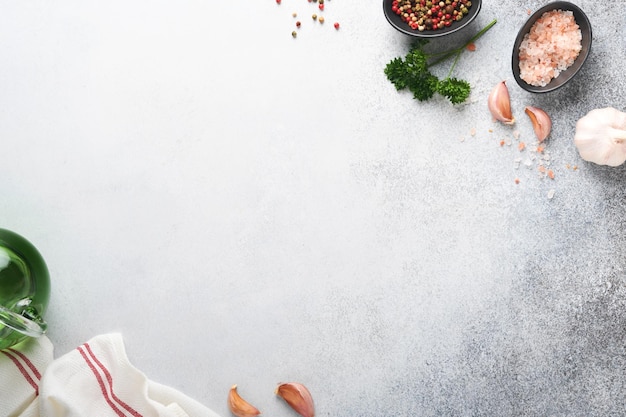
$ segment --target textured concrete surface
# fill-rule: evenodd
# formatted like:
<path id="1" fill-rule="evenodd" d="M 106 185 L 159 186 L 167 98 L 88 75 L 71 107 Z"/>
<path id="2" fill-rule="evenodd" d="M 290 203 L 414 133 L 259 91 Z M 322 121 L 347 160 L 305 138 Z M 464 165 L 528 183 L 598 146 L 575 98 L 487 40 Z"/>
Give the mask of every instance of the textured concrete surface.
<path id="1" fill-rule="evenodd" d="M 297 380 L 310 387 L 320 416 L 614 416 L 626 414 L 626 308 L 625 167 L 609 168 L 582 162 L 573 143 L 575 122 L 592 108 L 612 106 L 625 111 L 626 1 L 613 1 L 608 9 L 594 1 L 576 1 L 592 21 L 594 36 L 590 58 L 574 82 L 555 92 L 537 97 L 516 86 L 510 69 L 511 49 L 518 28 L 543 1 L 485 1 L 477 21 L 447 42 L 433 41 L 434 48 L 461 42 L 496 17 L 500 22 L 462 58 L 454 74 L 473 84 L 471 102 L 455 108 L 439 98 L 423 104 L 394 89 L 382 72 L 388 60 L 405 54 L 410 41 L 387 24 L 379 1 L 327 0 L 323 26 L 311 19 L 316 6 L 303 0 L 232 2 L 198 1 L 14 1 L 0 5 L 0 141 L 0 219 L 3 227 L 18 231 L 36 244 L 48 261 L 53 281 L 49 334 L 59 356 L 99 333 L 122 331 L 131 361 L 154 380 L 179 389 L 227 417 L 226 393 L 237 382 L 241 394 L 270 416 L 294 416 L 272 393 L 277 382 Z M 523 109 L 528 103 L 544 108 L 553 118 L 553 132 L 547 144 L 555 180 L 540 177 L 531 151 L 518 152 L 514 131 L 530 145 L 534 135 Z M 500 80 L 507 79 L 517 123 L 513 129 L 492 122 L 485 103 L 489 90 Z M 296 40 L 291 36 L 296 20 L 303 21 Z"/>

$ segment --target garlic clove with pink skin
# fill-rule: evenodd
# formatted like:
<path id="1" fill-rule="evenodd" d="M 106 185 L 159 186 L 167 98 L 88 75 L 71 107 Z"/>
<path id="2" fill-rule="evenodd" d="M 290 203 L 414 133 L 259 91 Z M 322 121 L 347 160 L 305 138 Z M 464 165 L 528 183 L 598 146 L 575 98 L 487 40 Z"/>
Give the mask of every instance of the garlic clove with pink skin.
<path id="1" fill-rule="evenodd" d="M 515 119 L 512 114 L 509 91 L 505 81 L 500 81 L 492 90 L 488 98 L 488 107 L 494 119 L 508 125 L 511 125 L 515 123 Z"/>
<path id="2" fill-rule="evenodd" d="M 621 165 L 626 161 L 626 113 L 620 111 L 614 108 L 608 107 L 609 108 L 594 109 L 589 112 L 577 122 L 574 143 L 578 150 L 580 155 L 584 160 L 601 165 L 613 166 L 613 167 Z"/>
<path id="3" fill-rule="evenodd" d="M 274 393 L 282 398 L 299 414 L 303 417 L 314 417 L 314 406 L 312 397 L 308 389 L 303 384 L 297 383 L 280 383 Z"/>
<path id="4" fill-rule="evenodd" d="M 254 417 L 260 415 L 261 413 L 258 409 L 246 401 L 238 394 L 237 390 L 237 386 L 236 384 L 231 387 L 229 392 L 228 399 L 228 406 L 230 410 L 235 416 L 240 417 Z"/>
<path id="5" fill-rule="evenodd" d="M 543 110 L 539 108 L 531 106 L 527 106 L 525 109 L 525 112 L 529 117 L 532 123 L 534 131 L 536 135 L 539 142 L 543 142 L 549 135 L 551 130 L 552 124 L 551 120 L 547 113 Z"/>

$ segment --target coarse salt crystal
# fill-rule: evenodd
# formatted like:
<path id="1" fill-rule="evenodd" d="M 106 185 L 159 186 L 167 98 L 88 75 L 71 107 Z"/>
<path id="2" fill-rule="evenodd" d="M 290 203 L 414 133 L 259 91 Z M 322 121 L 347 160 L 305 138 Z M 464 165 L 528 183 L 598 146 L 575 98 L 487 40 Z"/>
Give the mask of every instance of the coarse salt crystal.
<path id="1" fill-rule="evenodd" d="M 519 48 L 519 57 L 520 77 L 529 84 L 535 86 L 544 86 L 573 64 L 582 49 L 582 33 L 571 11 L 553 10 L 544 13 L 533 25 L 528 33 L 524 37 Z"/>

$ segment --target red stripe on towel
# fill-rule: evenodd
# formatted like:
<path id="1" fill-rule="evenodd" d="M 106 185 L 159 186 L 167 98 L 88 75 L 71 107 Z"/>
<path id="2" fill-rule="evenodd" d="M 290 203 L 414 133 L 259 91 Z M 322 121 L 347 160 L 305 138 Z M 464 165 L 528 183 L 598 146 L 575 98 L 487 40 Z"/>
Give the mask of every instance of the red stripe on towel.
<path id="1" fill-rule="evenodd" d="M 125 413 L 116 406 L 111 399 L 100 374 L 85 352 L 81 347 L 77 347 L 78 350 L 84 359 L 96 378 L 101 390 L 103 396 L 105 400 L 110 407 L 118 416 L 122 417 L 126 417 Z"/>
<path id="2" fill-rule="evenodd" d="M 142 417 L 142 415 L 116 396 L 113 389 L 113 379 L 107 368 L 96 357 L 88 343 L 85 343 L 84 345 L 78 348 L 78 349 L 81 354 L 96 378 L 100 387 L 102 393 L 107 403 L 116 414 L 121 417 L 125 417 L 127 415 L 117 406 L 120 406 L 134 417 Z M 104 374 L 107 383 L 105 386 L 105 382 L 102 378 L 100 371 Z"/>
<path id="3" fill-rule="evenodd" d="M 41 379 L 41 375 L 37 368 L 30 360 L 27 356 L 20 352 L 12 348 L 7 349 L 14 354 L 20 357 L 25 364 L 29 367 L 34 375 L 37 379 Z"/>
<path id="4" fill-rule="evenodd" d="M 13 362 L 20 372 L 35 391 L 35 395 L 37 396 L 39 392 L 38 391 L 38 384 L 32 377 L 28 372 L 28 371 L 22 364 L 17 357 L 16 357 L 11 353 L 7 350 L 2 350 L 0 352 L 9 358 Z M 36 377 L 39 378 L 39 376 Z"/>

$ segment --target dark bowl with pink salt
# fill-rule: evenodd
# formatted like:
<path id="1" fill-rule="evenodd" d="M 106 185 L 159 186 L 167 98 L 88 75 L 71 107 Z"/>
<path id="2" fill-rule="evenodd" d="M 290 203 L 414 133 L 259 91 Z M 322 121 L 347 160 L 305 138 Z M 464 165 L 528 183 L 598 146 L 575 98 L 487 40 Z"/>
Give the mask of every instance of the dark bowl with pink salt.
<path id="1" fill-rule="evenodd" d="M 519 31 L 514 44 L 512 56 L 512 69 L 514 77 L 519 86 L 528 92 L 537 93 L 544 93 L 553 91 L 561 87 L 568 82 L 579 72 L 586 60 L 591 48 L 592 40 L 592 29 L 589 20 L 583 11 L 577 5 L 563 1 L 556 1 L 545 5 L 533 13 Z"/>
<path id="2" fill-rule="evenodd" d="M 436 38 L 454 33 L 468 26 L 478 15 L 482 6 L 482 0 L 468 0 L 432 1 L 433 5 L 440 9 L 431 10 L 429 15 L 425 17 L 424 13 L 428 12 L 427 7 L 421 5 L 421 0 L 383 0 L 383 12 L 390 25 L 403 34 L 416 38 Z M 455 17 L 463 7 L 467 10 L 462 12 L 462 17 L 456 21 Z M 433 21 L 437 22 L 433 26 Z M 451 17 L 446 18 L 447 14 Z"/>

